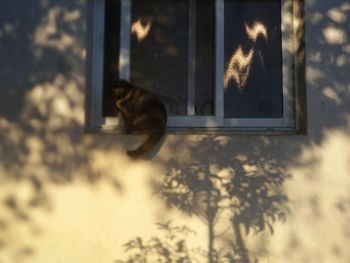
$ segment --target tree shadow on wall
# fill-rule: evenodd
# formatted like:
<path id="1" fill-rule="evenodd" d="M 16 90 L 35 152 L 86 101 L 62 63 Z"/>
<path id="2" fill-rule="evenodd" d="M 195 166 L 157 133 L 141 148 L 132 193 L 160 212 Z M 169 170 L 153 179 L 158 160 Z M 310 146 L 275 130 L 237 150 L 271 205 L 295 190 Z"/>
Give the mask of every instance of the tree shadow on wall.
<path id="1" fill-rule="evenodd" d="M 245 236 L 251 232 L 256 234 L 267 231 L 272 234 L 274 230 L 273 224 L 277 221 L 285 221 L 288 211 L 287 203 L 289 198 L 283 193 L 283 183 L 289 176 L 282 161 L 276 159 L 276 155 L 283 159 L 283 154 L 276 154 L 278 139 L 272 142 L 263 137 L 255 144 L 247 142 L 248 138 L 244 138 L 245 144 L 244 153 L 234 149 L 244 149 L 238 145 L 234 145 L 229 137 L 206 136 L 200 138 L 190 146 L 193 157 L 189 163 L 182 163 L 173 158 L 168 163 L 169 170 L 162 183 L 154 184 L 156 194 L 162 198 L 170 209 L 178 209 L 189 216 L 194 216 L 199 218 L 207 225 L 208 247 L 200 250 L 205 250 L 206 257 L 199 261 L 212 263 L 227 262 L 238 263 L 259 262 L 255 255 L 251 255 L 246 245 Z M 187 239 L 183 235 L 182 240 Z M 167 262 L 178 262 L 176 261 L 163 261 Z"/>
<path id="2" fill-rule="evenodd" d="M 3 65 L 0 69 L 1 86 L 0 93 L 0 180 L 1 184 L 0 199 L 0 262 L 22 262 L 37 253 L 31 240 L 41 235 L 44 230 L 37 220 L 38 212 L 51 212 L 55 208 L 52 199 L 52 185 L 59 186 L 81 182 L 91 186 L 105 181 L 118 193 L 122 191 L 120 182 L 114 177 L 115 171 L 108 172 L 112 168 L 101 161 L 101 154 L 117 149 L 116 145 L 111 145 L 110 138 L 102 138 L 99 142 L 84 134 L 84 62 L 86 23 L 86 1 L 37 0 L 27 1 L 14 0 L 1 3 L 0 14 L 0 57 Z M 29 238 L 22 237 L 22 228 L 30 233 Z"/>
<path id="3" fill-rule="evenodd" d="M 169 206 L 173 206 L 190 215 L 198 215 L 208 226 L 208 262 L 220 262 L 222 259 L 215 260 L 214 254 L 223 254 L 223 259 L 230 259 L 230 262 L 254 262 L 250 258 L 243 239 L 242 226 L 247 234 L 249 231 L 260 232 L 267 228 L 273 233 L 273 223 L 277 220 L 285 220 L 287 210 L 287 198 L 282 191 L 283 182 L 288 178 L 283 166 L 271 155 L 267 155 L 269 146 L 263 144 L 257 145 L 250 145 L 246 150 L 248 154 L 241 154 L 227 155 L 231 146 L 226 137 L 204 137 L 192 145 L 192 150 L 198 161 L 187 164 L 180 163 L 172 159 L 169 164 L 171 168 L 159 190 L 159 194 L 164 198 Z M 224 239 L 228 237 L 217 235 L 215 228 L 224 214 L 228 216 L 228 222 L 224 223 L 226 225 L 230 224 L 234 234 L 234 239 L 228 238 L 226 246 L 231 243 L 231 248 L 223 247 L 218 250 L 214 244 L 217 239 Z"/>

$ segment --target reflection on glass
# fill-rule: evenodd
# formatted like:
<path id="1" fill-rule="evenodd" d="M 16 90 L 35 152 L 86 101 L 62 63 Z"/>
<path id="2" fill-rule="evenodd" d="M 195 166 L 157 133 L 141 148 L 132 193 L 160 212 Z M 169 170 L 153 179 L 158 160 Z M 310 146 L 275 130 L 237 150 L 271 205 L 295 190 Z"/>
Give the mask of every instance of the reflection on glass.
<path id="1" fill-rule="evenodd" d="M 250 73 L 251 64 L 254 53 L 254 48 L 251 48 L 247 54 L 244 54 L 240 44 L 233 54 L 228 64 L 224 77 L 224 86 L 225 90 L 226 90 L 230 81 L 234 80 L 237 86 L 241 91 L 245 86 Z M 260 35 L 267 41 L 268 37 L 267 29 L 264 24 L 256 20 L 251 27 L 245 23 L 245 31 L 248 37 L 255 43 Z M 262 61 L 263 63 L 263 59 L 261 57 Z"/>
<path id="2" fill-rule="evenodd" d="M 252 26 L 249 26 L 246 22 L 245 25 L 245 31 L 248 37 L 255 43 L 257 40 L 258 36 L 259 36 L 263 37 L 267 42 L 268 38 L 268 33 L 267 29 L 265 25 L 259 21 L 255 21 Z"/>
<path id="3" fill-rule="evenodd" d="M 281 4 L 279 0 L 266 0 L 262 1 L 256 0 L 247 1 L 243 0 L 225 0 L 224 58 L 225 67 L 224 84 L 224 116 L 227 118 L 278 118 L 283 116 L 282 70 L 281 28 L 280 30 L 281 18 L 280 12 L 281 8 Z"/>
<path id="4" fill-rule="evenodd" d="M 136 20 L 138 21 L 133 22 L 132 26 L 131 27 L 131 33 L 135 35 L 139 42 L 145 39 L 149 33 L 151 28 L 151 21 L 147 21 L 144 25 L 141 20 L 141 19 Z"/>
<path id="5" fill-rule="evenodd" d="M 241 46 L 239 46 L 233 54 L 229 62 L 225 72 L 224 79 L 224 86 L 225 90 L 227 89 L 230 82 L 234 80 L 238 88 L 239 89 L 243 89 L 249 76 L 252 59 L 254 54 L 254 50 L 250 49 L 248 53 L 244 54 Z"/>

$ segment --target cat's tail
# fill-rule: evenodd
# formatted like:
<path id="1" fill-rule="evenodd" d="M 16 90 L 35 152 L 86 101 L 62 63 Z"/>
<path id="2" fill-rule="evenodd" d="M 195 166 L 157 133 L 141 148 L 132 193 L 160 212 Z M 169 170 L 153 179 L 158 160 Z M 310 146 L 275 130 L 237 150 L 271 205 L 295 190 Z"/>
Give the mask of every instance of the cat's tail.
<path id="1" fill-rule="evenodd" d="M 164 134 L 164 132 L 157 132 L 149 135 L 149 136 L 139 147 L 134 150 L 129 150 L 127 151 L 127 155 L 131 157 L 136 158 L 141 156 L 149 150 L 161 139 Z"/>

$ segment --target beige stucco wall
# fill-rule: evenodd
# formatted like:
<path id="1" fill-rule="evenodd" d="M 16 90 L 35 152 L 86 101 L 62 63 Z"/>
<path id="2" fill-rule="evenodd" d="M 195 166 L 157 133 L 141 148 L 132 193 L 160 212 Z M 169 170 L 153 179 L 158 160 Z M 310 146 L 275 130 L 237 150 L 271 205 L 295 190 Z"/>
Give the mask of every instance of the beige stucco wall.
<path id="1" fill-rule="evenodd" d="M 306 18 L 308 121 L 309 135 L 302 136 L 220 136 L 168 135 L 158 151 L 146 160 L 131 161 L 124 155 L 125 150 L 139 143 L 142 138 L 111 135 L 89 135 L 84 133 L 84 81 L 86 4 L 84 0 L 29 0 L 1 1 L 0 10 L 0 263 L 40 262 L 91 263 L 124 260 L 135 254 L 137 249 L 126 251 L 123 245 L 132 240 L 134 245 L 142 243 L 149 250 L 147 262 L 155 262 L 162 250 L 149 249 L 167 244 L 173 261 L 188 254 L 191 262 L 206 262 L 208 246 L 214 246 L 220 260 L 211 262 L 230 262 L 224 260 L 225 253 L 231 254 L 232 262 L 283 262 L 304 262 L 308 263 L 349 262 L 350 221 L 350 43 L 350 5 L 348 1 L 310 0 L 306 1 Z M 178 249 L 177 242 L 189 251 L 173 253 Z M 168 233 L 159 226 L 168 222 Z"/>

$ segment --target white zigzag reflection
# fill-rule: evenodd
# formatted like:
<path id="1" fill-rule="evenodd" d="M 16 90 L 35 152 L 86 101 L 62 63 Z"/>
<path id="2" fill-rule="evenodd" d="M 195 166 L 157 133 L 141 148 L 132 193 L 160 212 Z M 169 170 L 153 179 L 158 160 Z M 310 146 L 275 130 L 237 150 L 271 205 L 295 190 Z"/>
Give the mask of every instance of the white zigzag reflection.
<path id="1" fill-rule="evenodd" d="M 229 83 L 233 80 L 235 81 L 239 90 L 242 91 L 246 84 L 250 74 L 251 65 L 253 57 L 255 52 L 253 47 L 249 49 L 248 53 L 244 53 L 241 45 L 239 45 L 232 55 L 226 69 L 224 76 L 224 90 L 227 91 Z M 259 21 L 255 21 L 251 27 L 245 22 L 245 31 L 249 39 L 255 43 L 260 35 L 262 37 L 267 41 L 268 39 L 268 32 L 266 26 Z"/>

